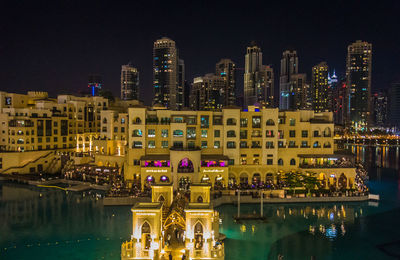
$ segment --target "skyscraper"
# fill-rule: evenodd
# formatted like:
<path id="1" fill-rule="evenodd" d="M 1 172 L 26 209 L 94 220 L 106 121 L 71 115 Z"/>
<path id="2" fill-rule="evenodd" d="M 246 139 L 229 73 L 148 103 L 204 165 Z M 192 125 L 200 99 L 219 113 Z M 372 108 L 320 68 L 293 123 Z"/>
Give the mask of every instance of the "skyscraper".
<path id="1" fill-rule="evenodd" d="M 219 110 L 223 108 L 225 102 L 223 93 L 225 89 L 226 85 L 225 79 L 219 76 L 212 73 L 209 73 L 202 77 L 198 77 L 194 78 L 192 89 L 191 88 L 190 103 L 191 109 L 196 110 Z"/>
<path id="2" fill-rule="evenodd" d="M 316 112 L 323 112 L 331 110 L 331 103 L 330 101 L 331 97 L 331 93 L 330 88 L 328 82 L 328 66 L 326 62 L 322 62 L 312 68 L 312 79 L 311 83 L 312 103 L 312 109 Z"/>
<path id="3" fill-rule="evenodd" d="M 400 128 L 400 80 L 398 81 L 393 83 L 390 88 L 389 91 L 389 105 L 390 109 L 389 111 L 390 125 L 396 127 L 398 131 Z"/>
<path id="4" fill-rule="evenodd" d="M 297 51 L 293 51 L 287 50 L 283 52 L 281 62 L 280 82 L 279 89 L 280 90 L 279 97 L 279 108 L 285 110 L 290 109 L 290 94 L 291 96 L 290 88 L 292 75 L 298 74 L 298 62 Z"/>
<path id="5" fill-rule="evenodd" d="M 245 58 L 245 62 L 244 85 L 244 105 L 245 107 L 253 105 L 257 102 L 257 83 L 259 82 L 260 74 L 262 70 L 262 54 L 261 49 L 257 46 L 255 42 L 251 42 L 251 46 L 247 47 Z"/>
<path id="6" fill-rule="evenodd" d="M 236 96 L 235 92 L 236 90 L 235 71 L 236 65 L 229 59 L 221 59 L 216 65 L 216 75 L 221 77 L 223 78 L 225 82 L 224 97 L 224 106 L 234 105 L 236 100 Z"/>
<path id="7" fill-rule="evenodd" d="M 153 80 L 154 94 L 153 104 L 161 104 L 173 110 L 179 110 L 183 107 L 184 87 L 183 88 L 184 81 L 183 79 L 184 75 L 184 65 L 183 60 L 180 60 L 178 50 L 174 41 L 164 36 L 163 38 L 156 40 L 153 47 Z"/>
<path id="8" fill-rule="evenodd" d="M 379 127 L 386 127 L 388 124 L 388 94 L 386 90 L 381 90 L 381 91 L 374 93 L 371 98 L 372 98 L 371 102 L 373 106 L 373 114 L 372 112 L 373 118 L 373 122 L 374 126 Z"/>
<path id="9" fill-rule="evenodd" d="M 369 100 L 371 95 L 371 79 L 372 57 L 372 44 L 358 40 L 350 45 L 348 47 L 346 66 L 346 74 L 347 84 L 349 88 L 350 101 L 349 118 L 351 127 L 355 130 L 366 130 L 369 124 L 370 119 L 371 107 Z"/>
<path id="10" fill-rule="evenodd" d="M 348 87 L 345 79 L 342 79 L 341 81 L 337 83 L 335 88 L 333 88 L 332 108 L 334 119 L 334 123 L 340 125 L 345 125 L 345 124 L 348 120 L 348 116 L 349 96 Z"/>
<path id="11" fill-rule="evenodd" d="M 308 99 L 308 91 L 309 89 L 307 84 L 306 83 L 306 78 L 307 80 L 306 74 L 293 74 L 291 77 L 290 85 L 289 98 L 289 109 L 293 110 L 302 109 L 307 109 L 308 107 L 307 103 Z"/>
<path id="12" fill-rule="evenodd" d="M 260 48 L 253 42 L 249 48 L 248 46 L 245 58 L 244 88 L 244 107 L 256 104 L 256 103 L 264 107 L 274 107 L 274 75 L 273 68 L 269 65 L 262 65 L 262 53 Z"/>
<path id="13" fill-rule="evenodd" d="M 121 70 L 121 100 L 139 100 L 139 74 L 138 70 L 129 63 L 130 64 L 124 65 L 122 65 Z"/>

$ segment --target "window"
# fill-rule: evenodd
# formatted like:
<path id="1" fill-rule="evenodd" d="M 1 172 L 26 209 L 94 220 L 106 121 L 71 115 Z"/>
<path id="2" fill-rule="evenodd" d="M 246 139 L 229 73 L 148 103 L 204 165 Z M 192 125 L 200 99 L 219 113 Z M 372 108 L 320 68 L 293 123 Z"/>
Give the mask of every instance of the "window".
<path id="1" fill-rule="evenodd" d="M 207 131 L 208 130 L 201 130 L 201 136 L 202 138 L 206 138 L 208 136 Z"/>
<path id="2" fill-rule="evenodd" d="M 142 142 L 140 141 L 134 141 L 133 144 L 132 148 L 142 148 Z"/>
<path id="3" fill-rule="evenodd" d="M 125 133 L 125 127 L 121 127 L 121 133 Z"/>
<path id="4" fill-rule="evenodd" d="M 114 127 L 114 132 L 117 133 L 118 131 L 118 127 Z"/>
<path id="5" fill-rule="evenodd" d="M 247 143 L 246 141 L 241 141 L 240 144 L 240 148 L 248 148 Z"/>
<path id="6" fill-rule="evenodd" d="M 227 125 L 236 125 L 236 119 L 232 118 L 228 118 L 227 121 Z"/>
<path id="7" fill-rule="evenodd" d="M 253 116 L 252 119 L 252 127 L 255 128 L 260 128 L 261 126 L 261 117 L 259 116 Z"/>
<path id="8" fill-rule="evenodd" d="M 280 159 L 278 159 L 278 165 L 283 165 L 283 161 L 280 157 Z"/>
<path id="9" fill-rule="evenodd" d="M 324 144 L 324 148 L 331 148 L 331 143 L 329 142 L 325 142 Z"/>
<path id="10" fill-rule="evenodd" d="M 140 165 L 140 160 L 135 159 L 133 162 L 133 165 Z"/>
<path id="11" fill-rule="evenodd" d="M 308 136 L 308 131 L 306 130 L 302 130 L 302 138 L 307 138 Z"/>
<path id="12" fill-rule="evenodd" d="M 266 130 L 266 137 L 274 137 L 274 131 L 272 130 Z"/>
<path id="13" fill-rule="evenodd" d="M 203 115 L 202 115 L 200 119 L 201 123 L 201 127 L 204 128 L 208 128 L 209 126 L 209 116 Z"/>
<path id="14" fill-rule="evenodd" d="M 274 143 L 270 141 L 267 141 L 266 144 L 266 149 L 270 149 L 274 148 Z"/>
<path id="15" fill-rule="evenodd" d="M 220 137 L 220 130 L 214 130 L 214 137 Z"/>
<path id="16" fill-rule="evenodd" d="M 234 130 L 231 130 L 227 131 L 227 137 L 236 137 L 236 135 Z"/>
<path id="17" fill-rule="evenodd" d="M 207 148 L 207 141 L 201 141 L 201 147 L 202 149 Z"/>
<path id="18" fill-rule="evenodd" d="M 247 139 L 247 130 L 240 130 L 240 138 L 243 139 Z"/>
<path id="19" fill-rule="evenodd" d="M 155 141 L 153 140 L 149 141 L 148 142 L 148 148 L 155 148 Z"/>
<path id="20" fill-rule="evenodd" d="M 173 146 L 175 148 L 183 148 L 183 142 L 181 141 L 174 141 Z"/>
<path id="21" fill-rule="evenodd" d="M 296 163 L 295 159 L 292 158 L 290 161 L 290 165 L 296 165 Z"/>
<path id="22" fill-rule="evenodd" d="M 260 141 L 252 141 L 251 149 L 252 148 L 261 148 L 261 144 Z"/>
<path id="23" fill-rule="evenodd" d="M 321 147 L 318 141 L 316 141 L 315 143 L 314 141 L 313 147 L 316 148 L 320 148 Z"/>
<path id="24" fill-rule="evenodd" d="M 289 132 L 289 136 L 293 138 L 297 135 L 296 134 L 295 132 L 297 131 L 294 130 L 290 130 Z"/>
<path id="25" fill-rule="evenodd" d="M 52 138 L 54 139 L 54 142 L 58 142 L 58 138 L 56 137 Z"/>
<path id="26" fill-rule="evenodd" d="M 267 127 L 268 126 L 272 126 L 275 125 L 274 121 L 272 119 L 268 119 L 266 122 Z"/>
<path id="27" fill-rule="evenodd" d="M 308 146 L 308 141 L 302 141 L 301 144 L 302 149 L 303 148 L 307 148 Z"/>
<path id="28" fill-rule="evenodd" d="M 161 141 L 161 147 L 164 148 L 168 148 L 168 141 Z"/>
<path id="29" fill-rule="evenodd" d="M 256 138 L 261 137 L 262 137 L 262 134 L 260 130 L 254 130 L 253 129 L 252 134 L 251 136 Z"/>
<path id="30" fill-rule="evenodd" d="M 214 141 L 214 148 L 218 149 L 219 147 L 220 149 L 220 141 Z"/>
<path id="31" fill-rule="evenodd" d="M 148 129 L 148 137 L 155 137 L 155 129 Z"/>
<path id="32" fill-rule="evenodd" d="M 193 141 L 188 141 L 188 142 L 187 146 L 188 144 L 188 148 L 195 148 L 195 142 Z"/>
<path id="33" fill-rule="evenodd" d="M 240 121 L 240 127 L 247 127 L 248 123 L 248 119 L 246 118 L 241 118 Z"/>
<path id="34" fill-rule="evenodd" d="M 222 117 L 220 116 L 214 116 L 213 119 L 213 124 L 216 125 L 222 125 Z"/>
<path id="35" fill-rule="evenodd" d="M 281 124 L 285 124 L 285 118 L 281 117 L 278 119 L 278 123 Z"/>
<path id="36" fill-rule="evenodd" d="M 187 137 L 188 139 L 192 139 L 196 138 L 196 128 L 192 127 L 188 127 L 187 130 Z"/>
<path id="37" fill-rule="evenodd" d="M 58 126 L 58 122 L 53 122 L 53 126 L 56 127 Z"/>
<path id="38" fill-rule="evenodd" d="M 125 124 L 125 118 L 121 118 L 121 124 Z"/>
<path id="39" fill-rule="evenodd" d="M 184 122 L 183 117 L 174 117 L 173 120 L 174 123 L 183 123 Z"/>
<path id="40" fill-rule="evenodd" d="M 284 147 L 284 142 L 282 141 L 278 141 L 278 147 L 280 148 L 284 148 L 285 146 Z"/>
<path id="41" fill-rule="evenodd" d="M 314 133 L 314 137 L 320 137 L 319 131 L 317 130 L 315 130 Z"/>
<path id="42" fill-rule="evenodd" d="M 291 126 L 295 126 L 295 119 L 291 118 L 290 120 L 289 118 L 289 125 Z"/>
<path id="43" fill-rule="evenodd" d="M 181 130 L 174 130 L 173 132 L 173 136 L 176 137 L 182 137 L 183 135 L 183 131 Z"/>
<path id="44" fill-rule="evenodd" d="M 227 142 L 227 147 L 228 149 L 232 149 L 236 148 L 236 143 L 234 141 L 231 141 Z"/>
<path id="45" fill-rule="evenodd" d="M 132 136 L 135 137 L 142 137 L 142 131 L 139 129 L 135 129 L 134 131 L 133 129 L 133 133 Z"/>
<path id="46" fill-rule="evenodd" d="M 161 136 L 164 137 L 168 137 L 168 129 L 162 129 L 161 132 Z"/>
<path id="47" fill-rule="evenodd" d="M 234 159 L 228 159 L 228 165 L 234 165 Z"/>
<path id="48" fill-rule="evenodd" d="M 289 146 L 287 147 L 292 148 L 297 148 L 295 141 L 289 141 Z"/>
<path id="49" fill-rule="evenodd" d="M 196 117 L 191 116 L 187 118 L 187 124 L 190 125 L 196 125 Z"/>
<path id="50" fill-rule="evenodd" d="M 273 159 L 267 159 L 267 165 L 272 165 L 273 163 Z"/>
<path id="51" fill-rule="evenodd" d="M 278 139 L 284 139 L 284 131 L 282 130 L 278 130 Z"/>

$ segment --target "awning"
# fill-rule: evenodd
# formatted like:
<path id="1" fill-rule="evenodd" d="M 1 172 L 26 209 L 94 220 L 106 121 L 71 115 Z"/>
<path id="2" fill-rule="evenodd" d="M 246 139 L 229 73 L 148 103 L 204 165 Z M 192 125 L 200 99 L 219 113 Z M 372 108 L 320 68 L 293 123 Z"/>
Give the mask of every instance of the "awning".
<path id="1" fill-rule="evenodd" d="M 141 156 L 140 160 L 147 160 L 151 161 L 158 160 L 168 160 L 166 161 L 170 160 L 170 155 L 168 154 L 163 154 L 157 155 L 153 154 L 151 155 L 147 155 Z"/>
<path id="2" fill-rule="evenodd" d="M 228 156 L 216 154 L 217 155 L 207 154 L 202 154 L 201 156 L 201 160 L 221 160 L 219 161 L 225 160 L 229 160 L 229 157 Z"/>

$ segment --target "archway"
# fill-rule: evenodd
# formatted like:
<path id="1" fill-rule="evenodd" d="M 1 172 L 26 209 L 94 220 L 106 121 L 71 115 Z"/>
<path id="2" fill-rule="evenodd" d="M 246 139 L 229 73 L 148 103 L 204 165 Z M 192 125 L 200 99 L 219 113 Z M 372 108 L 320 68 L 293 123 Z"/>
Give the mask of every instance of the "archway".
<path id="1" fill-rule="evenodd" d="M 149 250 L 151 245 L 151 230 L 150 226 L 148 222 L 144 222 L 144 223 L 141 228 L 142 241 L 144 249 L 147 250 Z"/>
<path id="2" fill-rule="evenodd" d="M 159 202 L 164 202 L 165 200 L 164 196 L 162 195 L 160 195 L 158 199 Z"/>
<path id="3" fill-rule="evenodd" d="M 320 180 L 321 188 L 326 188 L 326 180 L 325 175 L 324 173 L 320 173 L 318 177 L 319 182 Z"/>
<path id="4" fill-rule="evenodd" d="M 194 227 L 194 236 L 195 244 L 194 242 L 195 250 L 201 250 L 203 247 L 203 225 L 199 222 L 198 221 Z"/>
<path id="5" fill-rule="evenodd" d="M 345 173 L 342 173 L 339 178 L 338 181 L 338 185 L 339 189 L 346 189 L 347 185 L 347 177 L 343 174 Z"/>
<path id="6" fill-rule="evenodd" d="M 273 179 L 273 173 L 267 173 L 266 176 L 265 180 L 265 184 L 267 188 L 272 188 L 273 184 L 274 184 Z"/>
<path id="7" fill-rule="evenodd" d="M 223 188 L 224 184 L 223 186 L 223 177 L 221 175 L 217 175 L 215 178 L 214 187 L 214 189 L 218 189 Z"/>
<path id="8" fill-rule="evenodd" d="M 151 185 L 155 183 L 155 178 L 152 176 L 150 175 L 146 177 L 144 186 L 145 190 L 149 190 L 151 189 Z"/>
<path id="9" fill-rule="evenodd" d="M 194 167 L 192 161 L 187 158 L 185 158 L 181 160 L 178 165 L 178 169 L 177 172 L 180 173 L 193 173 L 194 171 Z"/>
<path id="10" fill-rule="evenodd" d="M 207 175 L 203 175 L 201 179 L 201 183 L 210 183 L 210 177 Z"/>
<path id="11" fill-rule="evenodd" d="M 199 203 L 203 203 L 203 197 L 202 196 L 198 196 L 197 201 Z"/>
<path id="12" fill-rule="evenodd" d="M 228 184 L 229 188 L 232 188 L 236 186 L 237 182 L 236 177 L 235 175 L 230 173 L 228 179 Z"/>
<path id="13" fill-rule="evenodd" d="M 241 173 L 240 176 L 240 186 L 243 187 L 247 186 L 248 184 L 248 177 L 247 173 Z"/>
<path id="14" fill-rule="evenodd" d="M 168 176 L 162 175 L 160 178 L 160 182 L 169 182 L 169 180 Z"/>
<path id="15" fill-rule="evenodd" d="M 261 184 L 261 175 L 258 173 L 254 173 L 252 179 L 252 184 L 257 186 Z"/>

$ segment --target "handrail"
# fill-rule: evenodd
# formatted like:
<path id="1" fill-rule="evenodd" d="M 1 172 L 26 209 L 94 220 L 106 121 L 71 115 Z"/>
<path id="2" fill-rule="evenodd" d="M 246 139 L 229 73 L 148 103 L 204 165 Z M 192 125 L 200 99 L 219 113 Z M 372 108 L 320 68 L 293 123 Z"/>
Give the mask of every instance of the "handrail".
<path id="1" fill-rule="evenodd" d="M 2 173 L 4 173 L 9 170 L 12 169 L 20 169 L 26 167 L 28 164 L 37 162 L 39 160 L 44 158 L 53 153 L 53 151 L 51 151 L 46 154 L 39 157 L 32 161 L 30 161 L 25 164 L 21 166 L 12 166 L 2 171 Z"/>

